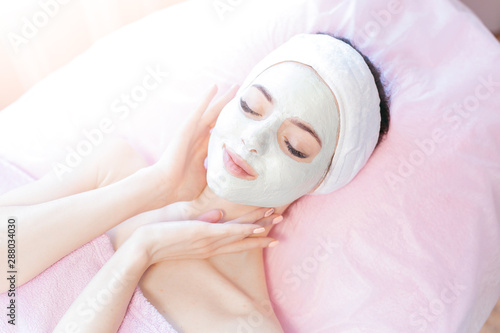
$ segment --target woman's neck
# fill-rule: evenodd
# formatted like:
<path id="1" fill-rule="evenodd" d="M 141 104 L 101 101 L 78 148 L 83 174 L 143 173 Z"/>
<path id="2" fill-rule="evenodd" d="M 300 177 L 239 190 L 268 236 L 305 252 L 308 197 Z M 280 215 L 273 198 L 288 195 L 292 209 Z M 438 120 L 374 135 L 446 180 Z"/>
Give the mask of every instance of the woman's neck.
<path id="1" fill-rule="evenodd" d="M 211 257 L 203 261 L 203 265 L 210 264 L 219 275 L 230 281 L 229 288 L 223 290 L 235 290 L 233 286 L 237 286 L 237 290 L 243 292 L 258 305 L 263 304 L 268 304 L 269 300 L 265 277 L 262 248 L 257 248 L 252 250 L 243 252 L 219 255 Z M 226 200 L 217 196 L 207 185 L 198 198 L 187 202 L 178 202 L 166 207 L 170 220 L 174 221 L 180 219 L 195 219 L 202 214 L 208 211 L 219 209 L 223 211 L 224 215 L 220 222 L 224 222 L 232 220 L 259 208 L 255 206 L 237 204 Z M 179 271 L 177 266 L 168 261 L 166 261 L 154 266 L 159 270 L 171 268 L 175 272 Z M 274 207 L 277 214 L 281 214 L 289 205 L 279 207 Z M 257 236 L 266 236 L 272 227 L 270 224 L 263 233 Z M 153 272 L 149 275 L 154 276 Z M 191 276 L 199 276 L 195 274 Z"/>
<path id="2" fill-rule="evenodd" d="M 229 221 L 247 213 L 259 207 L 239 204 L 228 201 L 218 196 L 207 186 L 206 186 L 204 190 L 199 197 L 194 200 L 190 203 L 195 211 L 202 212 L 214 209 L 221 209 L 223 212 L 223 218 L 221 222 Z"/>
<path id="3" fill-rule="evenodd" d="M 194 218 L 208 211 L 218 209 L 222 210 L 223 214 L 222 222 L 230 221 L 248 213 L 260 207 L 239 204 L 225 200 L 217 195 L 207 186 L 206 186 L 200 196 L 192 201 L 185 203 L 185 207 L 186 213 L 190 218 Z M 278 207 L 274 207 L 277 214 L 282 214 L 289 205 L 285 205 Z"/>

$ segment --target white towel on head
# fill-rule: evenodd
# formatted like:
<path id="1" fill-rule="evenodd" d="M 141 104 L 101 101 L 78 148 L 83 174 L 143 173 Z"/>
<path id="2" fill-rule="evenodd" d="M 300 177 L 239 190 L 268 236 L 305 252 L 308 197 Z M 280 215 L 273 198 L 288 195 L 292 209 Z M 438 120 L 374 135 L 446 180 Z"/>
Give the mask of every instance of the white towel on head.
<path id="1" fill-rule="evenodd" d="M 270 53 L 254 67 L 240 88 L 245 89 L 253 80 L 268 68 L 279 63 L 289 61 L 298 62 L 313 68 L 325 82 L 331 90 L 337 102 L 338 106 L 340 123 L 336 150 L 331 165 L 319 187 L 312 194 L 323 194 L 332 192 L 342 187 L 351 181 L 366 163 L 373 151 L 378 141 L 381 117 L 380 112 L 380 100 L 376 83 L 371 71 L 361 55 L 352 47 L 346 43 L 329 35 L 319 34 L 300 34 L 295 36 Z"/>

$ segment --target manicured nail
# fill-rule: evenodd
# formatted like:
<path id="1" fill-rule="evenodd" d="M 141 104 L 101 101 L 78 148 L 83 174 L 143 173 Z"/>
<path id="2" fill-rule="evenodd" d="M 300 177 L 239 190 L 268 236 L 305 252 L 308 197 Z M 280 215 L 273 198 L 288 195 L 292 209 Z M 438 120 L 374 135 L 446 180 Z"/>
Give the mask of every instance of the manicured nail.
<path id="1" fill-rule="evenodd" d="M 268 217 L 274 213 L 275 209 L 273 208 L 272 208 L 267 211 L 266 212 L 264 216 L 264 217 Z"/>
<path id="2" fill-rule="evenodd" d="M 277 246 L 279 243 L 279 241 L 275 240 L 268 244 L 268 247 L 271 248 Z"/>
<path id="3" fill-rule="evenodd" d="M 256 229 L 252 232 L 255 234 L 261 233 L 265 231 L 265 228 L 263 227 L 261 227 Z"/>
<path id="4" fill-rule="evenodd" d="M 283 215 L 282 217 L 281 215 L 273 219 L 272 224 L 274 225 L 280 223 L 283 219 Z"/>

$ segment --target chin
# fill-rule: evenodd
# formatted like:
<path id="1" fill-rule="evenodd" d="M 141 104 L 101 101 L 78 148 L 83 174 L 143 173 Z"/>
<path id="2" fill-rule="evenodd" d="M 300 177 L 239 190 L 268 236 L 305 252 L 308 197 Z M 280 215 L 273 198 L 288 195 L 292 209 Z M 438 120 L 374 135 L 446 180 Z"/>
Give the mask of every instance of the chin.
<path id="1" fill-rule="evenodd" d="M 249 193 L 248 189 L 242 189 L 239 194 L 234 192 L 234 187 L 229 184 L 225 178 L 224 181 L 217 181 L 222 179 L 213 178 L 207 175 L 207 186 L 219 197 L 227 201 L 237 204 L 249 206 L 260 207 L 267 207 L 271 208 L 286 207 L 292 202 L 296 200 L 287 200 L 287 202 L 283 202 L 283 200 L 277 200 L 276 197 L 268 197 L 267 199 L 265 195 L 254 196 L 256 198 L 250 198 L 245 194 Z"/>
<path id="2" fill-rule="evenodd" d="M 235 197 L 238 197 L 238 195 L 234 195 L 234 193 L 230 193 L 229 188 L 232 188 L 227 185 L 227 181 L 225 178 L 217 177 L 211 177 L 207 173 L 207 185 L 214 194 L 223 199 L 230 202 L 238 204 L 246 205 L 248 204 L 239 200 L 235 200 Z"/>
<path id="3" fill-rule="evenodd" d="M 237 204 L 258 207 L 269 207 L 271 208 L 286 207 L 299 198 L 308 193 L 300 194 L 294 191 L 288 191 L 288 195 L 284 193 L 284 190 L 269 189 L 260 193 L 255 193 L 255 188 L 260 186 L 252 181 L 244 180 L 234 177 L 226 171 L 223 166 L 209 163 L 207 170 L 207 185 L 214 194 L 227 201 Z M 293 192 L 296 195 L 289 195 Z"/>

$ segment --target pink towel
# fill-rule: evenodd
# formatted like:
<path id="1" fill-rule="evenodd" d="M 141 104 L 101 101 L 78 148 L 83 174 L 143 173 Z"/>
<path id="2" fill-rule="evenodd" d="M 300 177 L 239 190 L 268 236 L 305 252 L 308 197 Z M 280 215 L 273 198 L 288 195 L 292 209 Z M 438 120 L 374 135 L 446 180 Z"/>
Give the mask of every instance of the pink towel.
<path id="1" fill-rule="evenodd" d="M 114 251 L 109 239 L 105 234 L 86 244 L 61 259 L 35 278 L 17 289 L 15 298 L 16 310 L 16 326 L 9 324 L 6 309 L 11 299 L 6 292 L 0 295 L 0 306 L 3 310 L 0 322 L 0 332 L 52 332 L 58 322 L 72 303 L 93 277 L 112 255 Z M 132 332 L 154 332 L 175 333 L 176 331 L 153 306 L 149 303 L 140 290 L 136 288 L 119 332 L 123 333 Z M 0 194 L 30 181 L 30 177 L 9 163 L 0 159 Z M 3 249 L 0 253 L 1 258 L 7 257 Z"/>
<path id="2" fill-rule="evenodd" d="M 388 137 L 377 150 L 366 167 L 348 187 L 326 196 L 306 197 L 296 202 L 272 234 L 281 241 L 278 247 L 266 250 L 265 259 L 269 293 L 278 317 L 286 333 L 421 333 L 463 333 L 478 332 L 500 296 L 500 126 L 500 45 L 481 23 L 457 0 L 388 1 L 384 0 L 291 0 L 285 2 L 264 0 L 232 1 L 221 15 L 206 0 L 190 0 L 151 15 L 99 40 L 84 54 L 40 82 L 15 102 L 0 112 L 0 155 L 38 176 L 53 171 L 52 162 L 64 163 L 78 145 L 89 141 L 87 134 L 99 128 L 101 121 L 109 117 L 116 129 L 110 136 L 121 135 L 152 160 L 159 158 L 175 133 L 179 123 L 198 107 L 197 100 L 211 84 L 218 83 L 221 95 L 232 83 L 241 83 L 254 65 L 271 51 L 296 34 L 321 31 L 349 38 L 381 69 L 391 92 L 391 127 Z M 161 84 L 125 119 L 110 110 L 111 103 L 140 85 L 150 69 L 164 73 Z"/>

